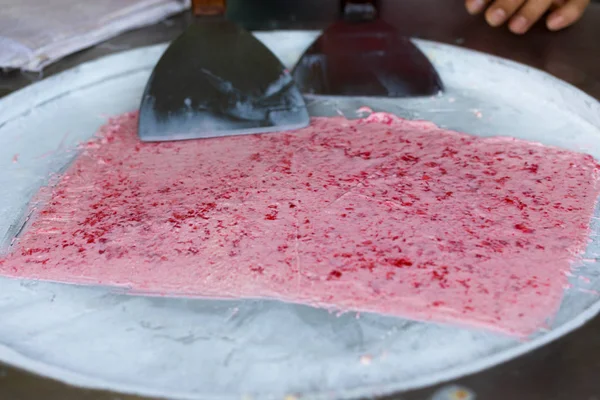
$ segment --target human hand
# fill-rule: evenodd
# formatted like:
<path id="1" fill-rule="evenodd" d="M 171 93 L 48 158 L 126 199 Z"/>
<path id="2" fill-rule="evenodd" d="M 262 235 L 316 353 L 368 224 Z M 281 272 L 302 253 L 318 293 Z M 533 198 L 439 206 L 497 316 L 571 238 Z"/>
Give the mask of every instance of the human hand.
<path id="1" fill-rule="evenodd" d="M 571 25 L 577 21 L 583 14 L 591 0 L 466 0 L 465 3 L 468 12 L 473 15 L 481 13 L 485 10 L 485 18 L 489 25 L 496 27 L 500 26 L 507 21 L 510 30 L 516 34 L 524 34 L 541 18 L 549 11 L 551 12 L 546 19 L 546 25 L 550 30 L 555 31 L 562 29 Z"/>

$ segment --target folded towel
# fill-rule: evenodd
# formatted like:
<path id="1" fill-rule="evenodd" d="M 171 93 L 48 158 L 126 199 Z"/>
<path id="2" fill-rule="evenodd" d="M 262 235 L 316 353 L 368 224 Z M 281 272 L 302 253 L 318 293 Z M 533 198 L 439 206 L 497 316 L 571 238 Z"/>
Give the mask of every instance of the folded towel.
<path id="1" fill-rule="evenodd" d="M 39 71 L 48 65 L 63 57 L 118 35 L 125 31 L 152 24 L 189 7 L 189 0 L 95 0 L 91 1 L 71 0 L 54 0 L 50 1 L 30 0 L 0 0 L 0 68 Z"/>

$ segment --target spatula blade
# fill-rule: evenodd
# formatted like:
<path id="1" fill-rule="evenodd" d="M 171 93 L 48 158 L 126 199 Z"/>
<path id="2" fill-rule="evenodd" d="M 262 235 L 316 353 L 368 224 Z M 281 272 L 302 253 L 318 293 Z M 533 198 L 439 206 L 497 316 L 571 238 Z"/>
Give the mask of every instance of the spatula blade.
<path id="1" fill-rule="evenodd" d="M 339 21 L 331 25 L 307 50 L 294 68 L 293 75 L 302 92 L 310 94 L 340 96 L 409 97 L 428 96 L 436 94 L 443 90 L 442 82 L 434 67 L 424 54 L 407 38 L 403 37 L 391 26 L 380 20 L 358 23 L 343 21 Z"/>
<path id="2" fill-rule="evenodd" d="M 163 141 L 192 139 L 290 130 L 305 127 L 311 122 L 301 93 L 296 86 L 290 74 L 281 63 L 264 45 L 248 32 L 233 23 L 221 18 L 203 18 L 189 27 L 182 35 L 171 44 L 157 64 L 148 82 L 141 103 L 138 128 L 141 141 Z"/>

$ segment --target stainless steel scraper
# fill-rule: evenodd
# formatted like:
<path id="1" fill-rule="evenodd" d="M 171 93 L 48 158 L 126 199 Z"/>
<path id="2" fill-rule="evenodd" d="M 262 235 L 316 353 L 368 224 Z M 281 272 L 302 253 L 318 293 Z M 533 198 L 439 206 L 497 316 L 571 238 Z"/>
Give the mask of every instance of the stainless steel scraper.
<path id="1" fill-rule="evenodd" d="M 192 7 L 195 19 L 191 26 L 170 45 L 154 69 L 143 94 L 139 117 L 139 135 L 142 141 L 168 141 L 282 131 L 306 127 L 309 123 L 309 117 L 304 100 L 291 75 L 272 52 L 251 34 L 225 18 L 226 0 L 193 0 Z"/>
<path id="2" fill-rule="evenodd" d="M 399 97 L 429 96 L 439 93 L 443 88 L 439 75 L 429 60 L 408 38 L 404 37 L 391 25 L 380 19 L 378 0 L 342 0 L 342 18 L 328 27 L 305 53 L 296 65 L 293 74 L 296 81 L 303 93 L 322 95 L 349 96 Z"/>

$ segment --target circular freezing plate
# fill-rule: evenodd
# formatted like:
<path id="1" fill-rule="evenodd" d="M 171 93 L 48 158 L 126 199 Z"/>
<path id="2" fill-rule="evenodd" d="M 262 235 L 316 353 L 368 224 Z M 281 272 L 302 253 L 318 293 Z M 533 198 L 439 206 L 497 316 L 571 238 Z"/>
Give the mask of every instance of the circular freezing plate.
<path id="1" fill-rule="evenodd" d="M 371 314 L 337 314 L 305 306 L 262 300 L 241 300 L 235 301 L 162 298 L 123 295 L 106 288 L 0 279 L 0 359 L 35 372 L 80 385 L 175 398 L 238 398 L 243 395 L 280 398 L 289 393 L 311 398 L 343 398 L 375 395 L 433 384 L 500 363 L 557 338 L 593 317 L 599 311 L 600 265 L 595 259 L 600 244 L 594 240 L 588 248 L 587 261 L 575 271 L 560 310 L 548 329 L 523 342 L 492 333 Z M 430 98 L 402 100 L 310 99 L 312 115 L 329 115 L 342 112 L 351 117 L 359 106 L 368 105 L 377 110 L 394 112 L 402 117 L 428 119 L 444 127 L 480 135 L 508 135 L 587 152 L 600 159 L 600 105 L 596 100 L 544 73 L 508 61 L 446 45 L 418 41 L 419 45 L 434 63 L 446 85 L 447 93 Z M 158 46 L 121 53 L 95 61 L 35 84 L 0 101 L 0 236 L 6 244 L 22 217 L 32 195 L 45 183 L 49 173 L 62 170 L 74 158 L 77 143 L 90 137 L 109 116 L 136 109 L 147 78 L 165 46 Z M 290 67 L 316 35 L 308 32 L 273 32 L 259 35 L 280 57 Z M 600 232 L 600 227 L 594 218 L 592 236 Z"/>

